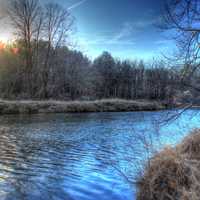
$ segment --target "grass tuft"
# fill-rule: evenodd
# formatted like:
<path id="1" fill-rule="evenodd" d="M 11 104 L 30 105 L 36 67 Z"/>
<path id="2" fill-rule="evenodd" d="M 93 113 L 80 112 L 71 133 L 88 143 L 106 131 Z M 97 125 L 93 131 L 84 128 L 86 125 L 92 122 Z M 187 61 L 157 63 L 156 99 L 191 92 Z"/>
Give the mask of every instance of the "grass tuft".
<path id="1" fill-rule="evenodd" d="M 184 139 L 180 144 L 175 147 L 169 147 L 164 149 L 159 153 L 158 153 L 151 158 L 148 163 L 144 170 L 143 176 L 139 178 L 137 182 L 137 200 L 199 200 L 200 196 L 200 130 L 194 130 L 191 134 Z"/>

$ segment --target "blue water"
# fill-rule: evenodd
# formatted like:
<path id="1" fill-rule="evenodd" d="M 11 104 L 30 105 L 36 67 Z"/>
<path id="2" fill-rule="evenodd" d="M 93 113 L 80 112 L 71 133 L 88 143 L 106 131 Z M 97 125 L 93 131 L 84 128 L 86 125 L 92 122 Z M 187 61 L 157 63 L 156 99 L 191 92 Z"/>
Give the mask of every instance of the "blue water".
<path id="1" fill-rule="evenodd" d="M 116 113 L 67 114 L 33 115 L 32 116 L 26 115 L 18 116 L 14 115 L 4 116 L 0 116 L 0 199 L 3 200 L 115 200 L 135 200 L 135 187 L 132 183 L 139 174 L 146 159 L 153 153 L 161 148 L 165 145 L 173 145 L 180 141 L 191 129 L 200 127 L 200 119 L 199 110 L 193 110 L 185 111 L 180 117 L 170 117 L 178 111 L 144 112 Z"/>

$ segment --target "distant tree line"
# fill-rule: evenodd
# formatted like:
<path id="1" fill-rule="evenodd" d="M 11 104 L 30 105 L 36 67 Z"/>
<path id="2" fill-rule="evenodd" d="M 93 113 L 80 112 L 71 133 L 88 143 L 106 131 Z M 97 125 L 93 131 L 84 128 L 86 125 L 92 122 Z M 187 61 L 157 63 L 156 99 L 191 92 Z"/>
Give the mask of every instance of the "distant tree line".
<path id="1" fill-rule="evenodd" d="M 155 62 L 150 64 L 146 64 L 142 61 L 137 61 L 121 60 L 113 58 L 110 53 L 105 52 L 93 61 L 89 60 L 83 53 L 73 50 L 67 47 L 68 37 L 73 28 L 74 21 L 68 11 L 59 5 L 50 3 L 42 6 L 37 0 L 11 0 L 8 14 L 18 39 L 10 45 L 0 44 L 0 97 L 10 99 L 60 99 L 65 100 L 115 98 L 132 99 L 151 99 L 171 101 L 177 92 L 184 89 L 180 87 L 181 77 L 181 71 L 176 71 L 166 67 L 164 63 L 160 62 Z"/>
<path id="2" fill-rule="evenodd" d="M 2 98 L 15 99 L 62 99 L 67 100 L 86 99 L 84 100 L 93 99 L 111 98 L 134 99 L 146 99 L 169 100 L 172 98 L 176 91 L 175 83 L 180 79 L 178 73 L 170 69 L 164 67 L 163 63 L 154 63 L 149 66 L 142 61 L 139 62 L 126 60 L 122 61 L 113 58 L 108 52 L 104 52 L 92 62 L 79 51 L 70 50 L 66 47 L 61 47 L 57 48 L 54 60 L 47 72 L 47 82 L 44 89 L 43 82 L 43 65 L 38 65 L 38 67 L 32 69 L 31 79 L 27 80 L 26 71 L 24 67 L 24 59 L 22 59 L 21 51 L 16 51 L 19 44 L 16 44 L 17 48 L 11 46 L 0 51 L 0 94 Z M 27 86 L 29 81 L 31 81 L 32 92 L 30 92 L 30 88 Z"/>

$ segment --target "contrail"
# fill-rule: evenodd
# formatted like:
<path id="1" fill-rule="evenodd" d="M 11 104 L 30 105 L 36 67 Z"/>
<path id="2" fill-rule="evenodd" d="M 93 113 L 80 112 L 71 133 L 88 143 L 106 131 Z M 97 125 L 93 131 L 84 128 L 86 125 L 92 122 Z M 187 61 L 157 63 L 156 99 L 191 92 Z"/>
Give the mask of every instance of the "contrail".
<path id="1" fill-rule="evenodd" d="M 67 9 L 70 10 L 74 9 L 78 7 L 87 1 L 88 0 L 82 0 L 72 5 Z"/>

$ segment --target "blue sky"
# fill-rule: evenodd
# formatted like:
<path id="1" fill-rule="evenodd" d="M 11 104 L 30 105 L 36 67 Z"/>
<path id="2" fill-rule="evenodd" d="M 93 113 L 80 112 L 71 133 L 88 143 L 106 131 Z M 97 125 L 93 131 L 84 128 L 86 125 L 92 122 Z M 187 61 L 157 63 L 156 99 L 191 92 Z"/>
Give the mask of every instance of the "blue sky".
<path id="1" fill-rule="evenodd" d="M 113 56 L 123 59 L 127 58 L 130 59 L 141 59 L 148 60 L 154 57 L 156 58 L 162 54 L 172 52 L 174 45 L 173 41 L 170 41 L 166 34 L 162 33 L 155 25 L 160 18 L 161 13 L 160 10 L 164 1 L 165 0 L 46 0 L 47 1 L 54 1 L 62 5 L 70 10 L 71 14 L 75 17 L 76 21 L 75 25 L 76 27 L 72 37 L 73 43 L 76 48 L 82 51 L 91 58 L 94 58 L 101 54 L 103 51 L 107 51 L 111 52 Z M 0 0 L 1 12 L 3 12 L 3 5 L 8 0 Z M 0 38 L 7 37 L 7 33 L 2 30 L 0 34 Z M 4 26 L 4 30 L 10 30 Z M 40 0 L 42 2 L 46 1 L 45 0 Z"/>
<path id="2" fill-rule="evenodd" d="M 92 58 L 96 57 L 103 51 L 109 51 L 116 57 L 133 59 L 135 58 L 148 60 L 159 56 L 163 53 L 167 53 L 173 50 L 174 46 L 173 41 L 170 41 L 168 36 L 159 30 L 155 25 L 160 19 L 162 5 L 164 0 L 67 0 L 62 0 L 64 5 L 70 8 L 71 13 L 76 17 L 76 33 L 74 37 L 77 42 L 77 48 L 79 48 Z"/>

